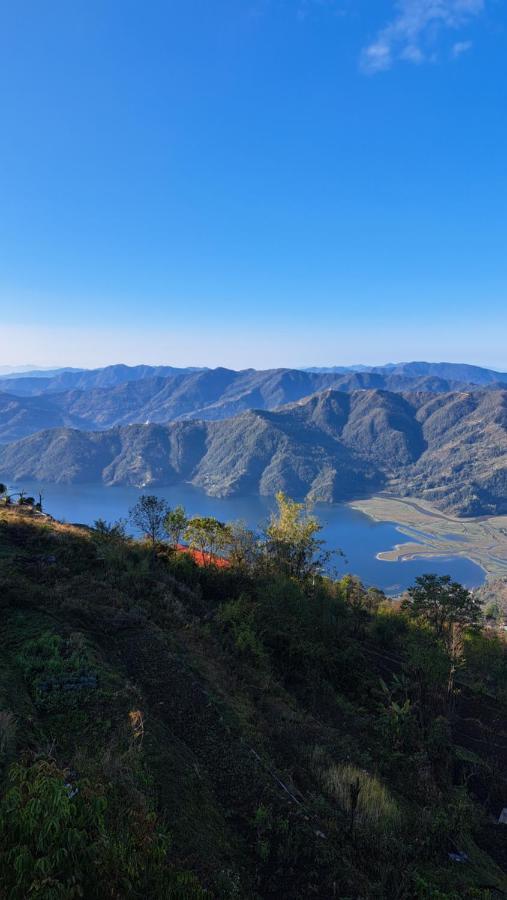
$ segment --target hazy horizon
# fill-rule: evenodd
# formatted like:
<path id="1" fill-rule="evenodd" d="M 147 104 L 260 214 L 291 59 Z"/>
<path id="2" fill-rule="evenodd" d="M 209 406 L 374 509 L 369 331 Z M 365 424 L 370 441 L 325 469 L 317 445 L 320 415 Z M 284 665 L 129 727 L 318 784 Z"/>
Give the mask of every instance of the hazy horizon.
<path id="1" fill-rule="evenodd" d="M 175 363 L 173 359 L 162 359 L 151 362 L 141 359 L 129 363 L 121 359 L 111 359 L 99 365 L 76 365 L 72 363 L 66 363 L 59 365 L 42 365 L 22 363 L 10 365 L 6 364 L 0 365 L 0 375 L 17 373 L 21 375 L 33 371 L 49 371 L 61 369 L 93 369 L 121 365 L 132 367 L 143 365 L 155 366 L 171 366 L 177 368 L 213 369 L 222 367 L 238 370 L 238 367 L 227 366 L 222 363 L 213 366 L 193 361 L 179 363 Z M 303 371 L 312 368 L 322 368 L 345 367 L 351 369 L 365 367 L 377 367 L 406 364 L 415 362 L 424 363 L 445 364 L 449 363 L 473 366 L 492 370 L 504 374 L 504 370 L 499 365 L 487 365 L 468 360 L 436 359 L 416 359 L 384 360 L 379 362 L 359 361 L 352 363 L 346 363 L 339 359 L 333 362 L 299 365 L 284 366 L 278 365 L 268 367 L 254 366 L 241 366 L 240 369 L 287 368 Z"/>

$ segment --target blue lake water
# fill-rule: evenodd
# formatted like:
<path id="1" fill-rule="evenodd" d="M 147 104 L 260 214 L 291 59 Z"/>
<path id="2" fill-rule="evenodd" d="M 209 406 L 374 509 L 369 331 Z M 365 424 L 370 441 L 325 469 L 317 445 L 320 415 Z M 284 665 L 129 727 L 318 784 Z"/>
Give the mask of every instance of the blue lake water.
<path id="1" fill-rule="evenodd" d="M 345 505 L 317 504 L 313 510 L 324 526 L 322 535 L 330 549 L 341 549 L 345 557 L 337 557 L 334 564 L 339 575 L 349 572 L 358 575 L 366 585 L 375 585 L 390 594 L 395 594 L 411 585 L 417 576 L 426 573 L 446 574 L 470 588 L 482 584 L 485 577 L 483 570 L 470 560 L 460 557 L 439 558 L 390 562 L 378 560 L 375 555 L 407 540 L 392 523 L 379 523 Z M 128 487 L 106 487 L 102 485 L 35 485 L 23 484 L 28 493 L 36 495 L 41 488 L 44 495 L 44 510 L 56 518 L 90 525 L 99 517 L 111 522 L 128 516 L 128 512 L 143 491 Z M 190 485 L 158 488 L 152 492 L 166 499 L 171 506 L 182 504 L 189 514 L 211 514 L 223 521 L 243 520 L 249 527 L 259 527 L 266 521 L 275 505 L 273 498 L 256 497 L 212 498 Z"/>

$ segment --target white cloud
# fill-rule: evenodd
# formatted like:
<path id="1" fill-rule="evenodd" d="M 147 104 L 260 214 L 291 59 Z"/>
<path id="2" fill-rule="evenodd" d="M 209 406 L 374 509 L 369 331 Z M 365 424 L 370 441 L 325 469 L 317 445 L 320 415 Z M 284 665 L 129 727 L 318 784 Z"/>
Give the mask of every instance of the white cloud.
<path id="1" fill-rule="evenodd" d="M 467 40 L 467 41 L 456 42 L 453 46 L 451 51 L 453 58 L 457 58 L 463 54 L 470 50 L 473 45 L 472 41 Z"/>
<path id="2" fill-rule="evenodd" d="M 396 0 L 395 6 L 396 12 L 394 17 L 378 34 L 373 42 L 363 50 L 360 61 L 362 70 L 371 74 L 389 69 L 399 59 L 418 64 L 433 59 L 433 54 L 427 54 L 426 47 L 437 31 L 447 28 L 456 29 L 467 23 L 470 19 L 483 11 L 485 0 Z M 457 56 L 469 49 L 472 44 L 468 40 L 454 44 L 453 55 Z"/>

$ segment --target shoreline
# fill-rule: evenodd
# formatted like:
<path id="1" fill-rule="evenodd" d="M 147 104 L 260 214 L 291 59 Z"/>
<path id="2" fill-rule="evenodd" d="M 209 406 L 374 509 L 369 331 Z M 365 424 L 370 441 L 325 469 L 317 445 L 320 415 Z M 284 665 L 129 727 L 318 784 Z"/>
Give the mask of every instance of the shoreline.
<path id="1" fill-rule="evenodd" d="M 425 559 L 439 559 L 443 560 L 447 559 L 456 558 L 466 559 L 476 565 L 484 572 L 487 579 L 492 577 L 487 570 L 479 560 L 467 554 L 445 554 L 437 552 L 421 553 L 414 552 L 406 553 L 402 552 L 404 546 L 409 546 L 402 544 L 396 544 L 392 550 L 380 551 L 376 554 L 376 559 L 382 562 L 393 563 L 400 563 Z M 388 558 L 391 553 L 396 555 Z"/>
<path id="2" fill-rule="evenodd" d="M 429 559 L 466 559 L 482 570 L 486 581 L 507 576 L 507 516 L 475 517 L 466 519 L 448 516 L 432 506 L 414 498 L 399 498 L 392 495 L 374 495 L 367 499 L 362 498 L 346 504 L 352 509 L 363 514 L 374 522 L 393 525 L 400 534 L 409 539 L 376 553 L 377 561 L 399 563 Z"/>

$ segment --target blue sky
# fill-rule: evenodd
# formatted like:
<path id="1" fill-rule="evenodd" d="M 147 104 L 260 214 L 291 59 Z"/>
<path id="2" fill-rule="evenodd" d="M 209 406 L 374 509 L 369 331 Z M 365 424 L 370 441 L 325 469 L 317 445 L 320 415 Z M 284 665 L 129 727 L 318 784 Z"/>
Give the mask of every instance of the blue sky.
<path id="1" fill-rule="evenodd" d="M 0 1 L 0 303 L 3 338 L 0 364 L 99 365 L 117 361 L 266 367 L 421 359 L 463 360 L 507 369 L 507 77 L 507 14 L 504 0 L 149 0 L 52 0 Z"/>

